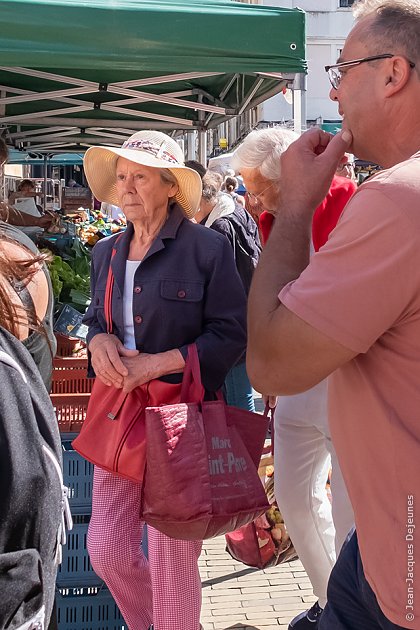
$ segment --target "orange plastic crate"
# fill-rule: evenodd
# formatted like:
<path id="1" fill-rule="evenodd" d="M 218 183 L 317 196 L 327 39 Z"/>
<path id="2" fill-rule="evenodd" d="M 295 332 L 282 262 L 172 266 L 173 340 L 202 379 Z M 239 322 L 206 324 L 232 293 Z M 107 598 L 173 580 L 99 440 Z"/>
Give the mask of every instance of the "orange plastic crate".
<path id="1" fill-rule="evenodd" d="M 92 390 L 94 379 L 87 379 L 87 371 L 88 363 L 87 358 L 65 357 L 56 357 L 53 363 L 53 367 L 51 393 L 60 394 L 74 393 L 75 394 L 90 393 Z"/>
<path id="2" fill-rule="evenodd" d="M 83 341 L 78 338 L 74 337 L 68 337 L 59 333 L 54 333 L 57 341 L 57 356 L 62 357 L 69 357 L 75 354 L 75 353 L 86 352 L 86 345 Z"/>
<path id="3" fill-rule="evenodd" d="M 53 392 L 50 396 L 56 415 L 60 432 L 65 433 L 73 433 L 80 432 L 82 426 L 85 419 L 90 393 L 85 393 L 77 394 L 73 393 L 63 394 L 54 394 Z"/>

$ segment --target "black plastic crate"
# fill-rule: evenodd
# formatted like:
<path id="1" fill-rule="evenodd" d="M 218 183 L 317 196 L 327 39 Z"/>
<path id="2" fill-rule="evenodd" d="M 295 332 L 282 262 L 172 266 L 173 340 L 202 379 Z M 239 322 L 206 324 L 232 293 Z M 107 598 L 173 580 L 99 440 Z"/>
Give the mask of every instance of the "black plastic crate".
<path id="1" fill-rule="evenodd" d="M 80 455 L 73 449 L 70 441 L 66 440 L 62 440 L 63 456 L 63 471 L 64 483 L 69 489 L 69 501 L 72 514 L 91 514 L 92 501 L 93 471 L 94 466 Z"/>
<path id="2" fill-rule="evenodd" d="M 87 588 L 80 588 L 56 589 L 56 598 L 58 625 L 59 630 L 128 630 L 128 626 L 124 621 L 122 616 L 109 590 L 103 587 L 91 587 Z"/>
<path id="3" fill-rule="evenodd" d="M 87 534 L 89 523 L 85 522 L 80 523 L 75 522 L 71 531 L 67 533 L 67 543 L 63 548 L 63 558 L 58 570 L 56 583 L 58 587 L 74 587 L 97 586 L 103 585 L 103 581 L 94 571 L 91 565 L 87 549 Z M 75 516 L 75 519 L 84 518 Z"/>

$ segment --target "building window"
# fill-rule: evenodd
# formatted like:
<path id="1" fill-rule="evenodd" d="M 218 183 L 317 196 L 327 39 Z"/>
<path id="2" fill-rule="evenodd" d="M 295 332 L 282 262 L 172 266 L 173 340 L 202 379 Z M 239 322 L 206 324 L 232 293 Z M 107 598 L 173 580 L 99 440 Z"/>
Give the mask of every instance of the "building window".
<path id="1" fill-rule="evenodd" d="M 350 8 L 353 4 L 355 0 L 339 0 L 339 7 L 342 8 Z"/>

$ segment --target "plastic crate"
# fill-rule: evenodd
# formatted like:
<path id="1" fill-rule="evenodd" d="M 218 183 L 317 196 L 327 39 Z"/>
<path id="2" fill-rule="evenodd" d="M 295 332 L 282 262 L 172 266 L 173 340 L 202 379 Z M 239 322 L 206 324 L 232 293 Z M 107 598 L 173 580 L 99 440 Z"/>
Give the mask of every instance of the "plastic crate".
<path id="1" fill-rule="evenodd" d="M 56 583 L 58 587 L 73 587 L 96 586 L 100 586 L 104 583 L 94 571 L 91 565 L 87 549 L 87 535 L 89 523 L 84 523 L 74 523 L 72 530 L 67 533 L 67 542 L 63 549 L 63 557 L 62 562 L 58 570 Z"/>
<path id="2" fill-rule="evenodd" d="M 56 357 L 53 363 L 53 367 L 51 393 L 59 394 L 74 393 L 90 393 L 92 390 L 94 379 L 87 378 L 87 372 L 88 362 L 86 357 Z"/>
<path id="3" fill-rule="evenodd" d="M 63 433 L 75 433 L 80 432 L 82 426 L 85 419 L 90 393 L 84 393 L 80 394 L 72 393 L 67 394 L 51 394 L 50 398 L 55 411 L 60 432 Z"/>
<path id="4" fill-rule="evenodd" d="M 69 488 L 69 501 L 72 514 L 91 514 L 93 475 L 93 464 L 87 461 L 72 448 L 70 441 L 62 440 L 63 456 L 63 469 L 64 485 Z"/>
<path id="5" fill-rule="evenodd" d="M 104 586 L 104 582 L 94 571 L 91 565 L 87 549 L 87 535 L 89 524 L 90 516 L 82 516 L 74 515 L 73 529 L 67 533 L 67 542 L 63 549 L 63 558 L 58 570 L 56 583 L 59 588 L 69 588 L 93 586 Z M 143 531 L 142 549 L 147 559 L 148 557 L 147 526 L 145 525 Z"/>
<path id="6" fill-rule="evenodd" d="M 74 337 L 68 337 L 56 332 L 55 335 L 57 342 L 57 357 L 70 357 L 76 353 L 79 353 L 86 350 L 86 345 L 81 339 Z"/>
<path id="7" fill-rule="evenodd" d="M 128 626 L 126 625 L 120 612 L 110 592 L 105 587 L 90 587 L 77 589 L 73 588 L 65 589 L 56 589 L 56 598 L 58 625 L 59 630 L 128 630 Z"/>

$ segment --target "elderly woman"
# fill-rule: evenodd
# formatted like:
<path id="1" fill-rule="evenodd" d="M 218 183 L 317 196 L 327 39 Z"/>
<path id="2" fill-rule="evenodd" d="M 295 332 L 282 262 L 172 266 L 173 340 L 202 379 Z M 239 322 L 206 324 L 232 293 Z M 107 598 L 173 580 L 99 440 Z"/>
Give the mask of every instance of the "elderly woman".
<path id="1" fill-rule="evenodd" d="M 92 365 L 98 378 L 105 383 L 128 391 L 153 379 L 160 379 L 173 383 L 180 382 L 189 344 L 196 343 L 200 360 L 203 385 L 210 396 L 221 387 L 227 373 L 242 353 L 246 344 L 245 321 L 245 295 L 236 271 L 231 249 L 226 238 L 190 221 L 198 207 L 201 195 L 201 180 L 198 174 L 184 165 L 182 151 L 175 141 L 161 132 L 141 131 L 128 138 L 121 149 L 93 147 L 86 152 L 85 172 L 95 197 L 120 207 L 128 219 L 127 230 L 119 238 L 115 235 L 98 242 L 93 251 L 92 270 L 92 301 L 84 320 L 89 327 L 88 342 Z M 152 528 L 148 529 L 149 561 L 142 553 L 141 485 L 118 477 L 95 467 L 92 514 L 88 539 L 88 547 L 94 569 L 106 582 L 131 630 L 146 630 L 153 624 L 154 630 L 199 630 L 201 587 L 197 563 L 202 543 L 172 540 Z M 110 264 L 115 278 L 112 305 L 113 334 L 107 334 L 104 313 L 104 294 Z M 110 263 L 113 248 L 117 251 Z"/>

